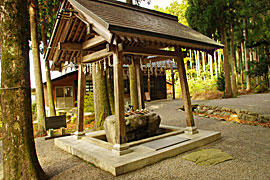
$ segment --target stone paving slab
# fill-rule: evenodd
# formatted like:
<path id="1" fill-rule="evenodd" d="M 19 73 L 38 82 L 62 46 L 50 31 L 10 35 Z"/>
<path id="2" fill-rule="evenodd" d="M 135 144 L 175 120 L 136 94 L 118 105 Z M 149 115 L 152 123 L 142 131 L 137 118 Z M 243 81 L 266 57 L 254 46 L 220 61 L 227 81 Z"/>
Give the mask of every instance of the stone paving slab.
<path id="1" fill-rule="evenodd" d="M 190 140 L 157 150 L 142 145 L 138 145 L 130 148 L 132 151 L 131 153 L 121 156 L 116 155 L 111 151 L 107 149 L 91 143 L 82 140 L 78 140 L 72 136 L 55 139 L 55 145 L 60 148 L 88 162 L 89 162 L 102 169 L 109 172 L 115 176 L 127 173 L 167 158 L 172 157 L 195 148 L 199 147 L 217 140 L 221 138 L 221 133 L 212 131 L 199 130 L 200 133 L 192 135 L 184 133 L 177 135 L 171 136 L 180 139 L 190 139 Z M 156 141 L 156 147 L 160 142 Z"/>
<path id="2" fill-rule="evenodd" d="M 168 137 L 161 139 L 156 140 L 142 144 L 140 145 L 145 146 L 151 148 L 157 151 L 158 150 L 171 146 L 184 142 L 190 140 L 190 139 L 182 137 L 176 136 L 170 136 L 172 137 Z"/>

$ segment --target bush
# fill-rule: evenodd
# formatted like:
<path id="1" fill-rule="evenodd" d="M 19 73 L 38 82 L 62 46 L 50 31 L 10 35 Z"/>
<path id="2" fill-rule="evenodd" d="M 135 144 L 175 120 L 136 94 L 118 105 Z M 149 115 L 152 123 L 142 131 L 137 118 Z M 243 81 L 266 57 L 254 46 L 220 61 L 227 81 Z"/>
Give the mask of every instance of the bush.
<path id="1" fill-rule="evenodd" d="M 225 91 L 225 80 L 224 73 L 223 70 L 219 76 L 218 75 L 217 85 L 217 89 L 220 91 Z"/>
<path id="2" fill-rule="evenodd" d="M 84 112 L 94 112 L 94 99 L 92 91 L 91 93 L 90 91 L 88 95 L 85 95 L 84 100 Z"/>
<path id="3" fill-rule="evenodd" d="M 32 117 L 33 121 L 35 121 L 37 117 L 37 106 L 36 102 L 32 102 Z"/>
<path id="4" fill-rule="evenodd" d="M 71 121 L 70 122 L 71 124 L 75 124 L 75 123 L 77 119 L 76 113 L 72 118 L 71 116 Z"/>
<path id="5" fill-rule="evenodd" d="M 199 80 L 192 79 L 188 81 L 190 93 L 191 95 L 192 96 L 197 93 L 209 92 L 210 91 L 215 91 L 217 88 L 216 81 L 218 81 L 214 78 L 213 80 L 209 79 L 201 80 L 203 79 L 197 79 Z"/>
<path id="6" fill-rule="evenodd" d="M 268 89 L 266 85 L 262 83 L 263 84 L 259 84 L 254 90 L 255 93 L 262 93 L 268 91 Z"/>

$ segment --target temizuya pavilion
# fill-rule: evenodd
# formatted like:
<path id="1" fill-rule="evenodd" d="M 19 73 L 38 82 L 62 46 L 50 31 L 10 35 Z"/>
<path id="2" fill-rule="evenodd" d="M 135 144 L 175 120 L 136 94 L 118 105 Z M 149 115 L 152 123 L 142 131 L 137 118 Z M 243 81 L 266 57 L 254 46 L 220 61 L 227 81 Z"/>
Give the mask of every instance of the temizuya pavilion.
<path id="1" fill-rule="evenodd" d="M 55 139 L 55 144 L 59 147 L 92 163 L 99 167 L 116 175 L 122 174 L 148 165 L 168 157 L 174 156 L 180 153 L 213 141 L 219 138 L 221 133 L 201 130 L 198 130 L 195 125 L 191 108 L 191 103 L 183 58 L 187 55 L 184 50 L 201 50 L 213 55 L 215 49 L 224 47 L 215 41 L 179 23 L 177 17 L 158 12 L 113 0 L 64 0 L 61 5 L 45 57 L 48 60 L 53 61 L 53 69 L 61 70 L 67 62 L 72 62 L 79 65 L 78 94 L 78 115 L 76 136 L 66 137 Z M 168 140 L 169 146 L 164 148 L 154 149 L 143 146 L 143 140 L 136 145 L 126 142 L 125 122 L 124 115 L 123 70 L 123 64 L 130 64 L 126 60 L 128 56 L 134 58 L 137 74 L 139 104 L 140 108 L 144 108 L 141 76 L 140 77 L 141 66 L 150 62 L 161 61 L 167 59 L 174 59 L 177 64 L 178 68 L 186 116 L 186 128 L 178 127 L 177 133 L 172 134 L 169 138 L 178 137 L 187 138 L 190 140 L 180 143 L 169 144 L 172 139 Z M 116 130 L 115 134 L 116 138 L 116 144 L 112 144 L 110 148 L 106 148 L 106 143 L 96 143 L 97 139 L 91 141 L 85 140 L 87 136 L 93 137 L 100 132 L 94 132 L 89 135 L 83 133 L 83 112 L 85 80 L 83 67 L 88 64 L 104 61 L 105 58 L 109 62 L 113 61 L 114 94 L 115 106 Z M 152 138 L 152 143 L 158 146 L 163 144 L 156 138 Z M 168 48 L 174 49 L 174 51 L 167 51 Z M 160 139 L 166 140 L 165 136 Z"/>

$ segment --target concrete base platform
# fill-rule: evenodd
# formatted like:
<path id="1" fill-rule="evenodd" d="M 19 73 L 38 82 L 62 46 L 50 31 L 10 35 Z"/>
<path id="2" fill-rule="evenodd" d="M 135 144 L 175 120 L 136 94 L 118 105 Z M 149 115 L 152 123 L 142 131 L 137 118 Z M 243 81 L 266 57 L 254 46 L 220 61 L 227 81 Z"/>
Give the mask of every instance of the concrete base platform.
<path id="1" fill-rule="evenodd" d="M 172 157 L 195 148 L 199 147 L 217 140 L 221 138 L 221 133 L 218 132 L 208 131 L 198 129 L 198 133 L 192 135 L 188 133 L 185 133 L 184 128 L 172 127 L 165 126 L 169 129 L 173 129 L 175 131 L 155 137 L 145 139 L 147 140 L 142 140 L 128 143 L 131 151 L 132 152 L 121 156 L 117 155 L 112 152 L 110 143 L 104 141 L 94 137 L 100 137 L 104 136 L 105 131 L 100 131 L 89 133 L 82 139 L 78 139 L 74 136 L 64 137 L 55 139 L 55 145 L 60 148 L 74 155 L 79 157 L 88 162 L 89 162 L 102 169 L 109 172 L 115 176 L 130 172 L 135 170 L 162 160 L 167 158 Z"/>

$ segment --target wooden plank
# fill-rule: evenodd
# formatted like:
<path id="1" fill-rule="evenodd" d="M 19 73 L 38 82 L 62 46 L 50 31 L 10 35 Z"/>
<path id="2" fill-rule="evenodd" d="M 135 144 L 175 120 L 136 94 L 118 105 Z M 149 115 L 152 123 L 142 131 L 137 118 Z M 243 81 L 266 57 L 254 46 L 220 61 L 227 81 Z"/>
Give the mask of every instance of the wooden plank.
<path id="1" fill-rule="evenodd" d="M 77 107 L 77 113 L 78 115 L 77 120 L 77 124 L 76 128 L 77 132 L 83 132 L 84 114 L 84 104 L 85 86 L 85 76 L 83 70 L 83 64 L 81 63 L 79 63 L 78 80 L 78 93 L 77 102 L 78 100 Z"/>
<path id="2" fill-rule="evenodd" d="M 125 129 L 126 127 L 124 115 L 124 91 L 123 76 L 123 72 L 122 53 L 117 51 L 113 53 L 113 63 L 114 83 L 114 90 L 115 110 L 116 130 L 116 144 L 123 144 L 127 142 Z"/>
<path id="3" fill-rule="evenodd" d="M 152 62 L 156 62 L 160 61 L 169 60 L 169 58 L 167 57 L 154 57 L 152 58 L 148 58 L 144 59 L 144 64 L 146 64 Z"/>
<path id="4" fill-rule="evenodd" d="M 81 42 L 83 36 L 85 31 L 86 31 L 86 27 L 84 26 L 83 25 L 81 33 L 78 39 L 78 42 Z"/>
<path id="5" fill-rule="evenodd" d="M 179 57 L 175 59 L 177 63 L 177 67 L 179 72 L 180 83 L 182 92 L 182 96 L 184 103 L 186 118 L 186 126 L 189 127 L 195 127 L 194 116 L 193 118 L 192 110 L 190 94 L 189 90 L 188 85 L 186 74 L 185 66 L 184 63 L 183 56 L 180 55 Z M 177 49 L 177 51 L 180 53 L 178 54 L 182 53 L 181 49 Z"/>
<path id="6" fill-rule="evenodd" d="M 108 52 L 107 49 L 103 49 L 103 50 L 98 51 L 88 55 L 84 56 L 83 55 L 82 62 L 82 63 L 86 63 L 93 62 L 100 59 L 107 57 L 113 54 L 112 52 Z"/>
<path id="7" fill-rule="evenodd" d="M 80 43 L 67 43 L 59 42 L 58 45 L 58 49 L 61 50 L 76 51 L 80 51 L 82 48 L 82 44 Z"/>
<path id="8" fill-rule="evenodd" d="M 163 57 L 174 58 L 179 56 L 179 53 L 172 51 L 167 51 L 155 49 L 141 48 L 135 47 L 131 47 L 127 46 L 123 48 L 123 54 L 132 54 L 137 55 L 154 56 L 161 56 Z"/>
<path id="9" fill-rule="evenodd" d="M 69 34 L 67 38 L 67 41 L 71 41 L 72 35 L 77 22 L 79 19 L 77 18 L 76 17 L 70 31 L 69 30 Z"/>
<path id="10" fill-rule="evenodd" d="M 112 40 L 113 35 L 108 29 L 108 24 L 106 24 L 103 20 L 99 20 L 95 19 L 88 15 L 86 14 L 88 13 L 92 13 L 88 11 L 87 13 L 80 10 L 84 8 L 79 3 L 78 5 L 75 1 L 73 2 L 69 1 L 76 7 L 77 7 L 79 12 L 78 15 L 83 22 L 87 22 L 87 23 L 92 25 L 92 29 L 100 35 L 108 42 L 110 43 Z"/>
<path id="11" fill-rule="evenodd" d="M 82 49 L 84 50 L 89 49 L 93 47 L 97 46 L 106 42 L 106 40 L 101 36 L 97 36 L 93 38 L 82 43 Z"/>
<path id="12" fill-rule="evenodd" d="M 74 34 L 73 39 L 72 37 L 72 42 L 75 42 L 76 38 L 77 37 L 79 32 L 80 32 L 80 29 L 83 24 L 83 22 L 79 20 L 79 24 L 78 25 L 75 33 Z"/>
<path id="13" fill-rule="evenodd" d="M 45 120 L 45 128 L 46 130 L 53 129 L 58 129 L 62 127 L 65 127 L 66 129 L 66 116 L 64 115 L 62 116 L 58 116 L 46 117 Z"/>
<path id="14" fill-rule="evenodd" d="M 124 36 L 135 37 L 141 40 L 143 40 L 153 42 L 155 41 L 160 42 L 167 44 L 171 46 L 176 45 L 178 45 L 185 48 L 190 48 L 198 50 L 213 50 L 217 48 L 210 45 L 209 46 L 202 44 L 196 44 L 196 42 L 187 42 L 176 40 L 167 39 L 158 37 L 151 36 L 147 36 L 142 34 L 136 34 L 128 32 L 122 32 L 113 30 L 112 33 L 114 33 L 118 36 Z"/>
<path id="15" fill-rule="evenodd" d="M 58 49 L 60 48 L 57 48 L 53 57 L 53 61 L 55 64 L 58 59 L 61 51 L 61 50 Z"/>

